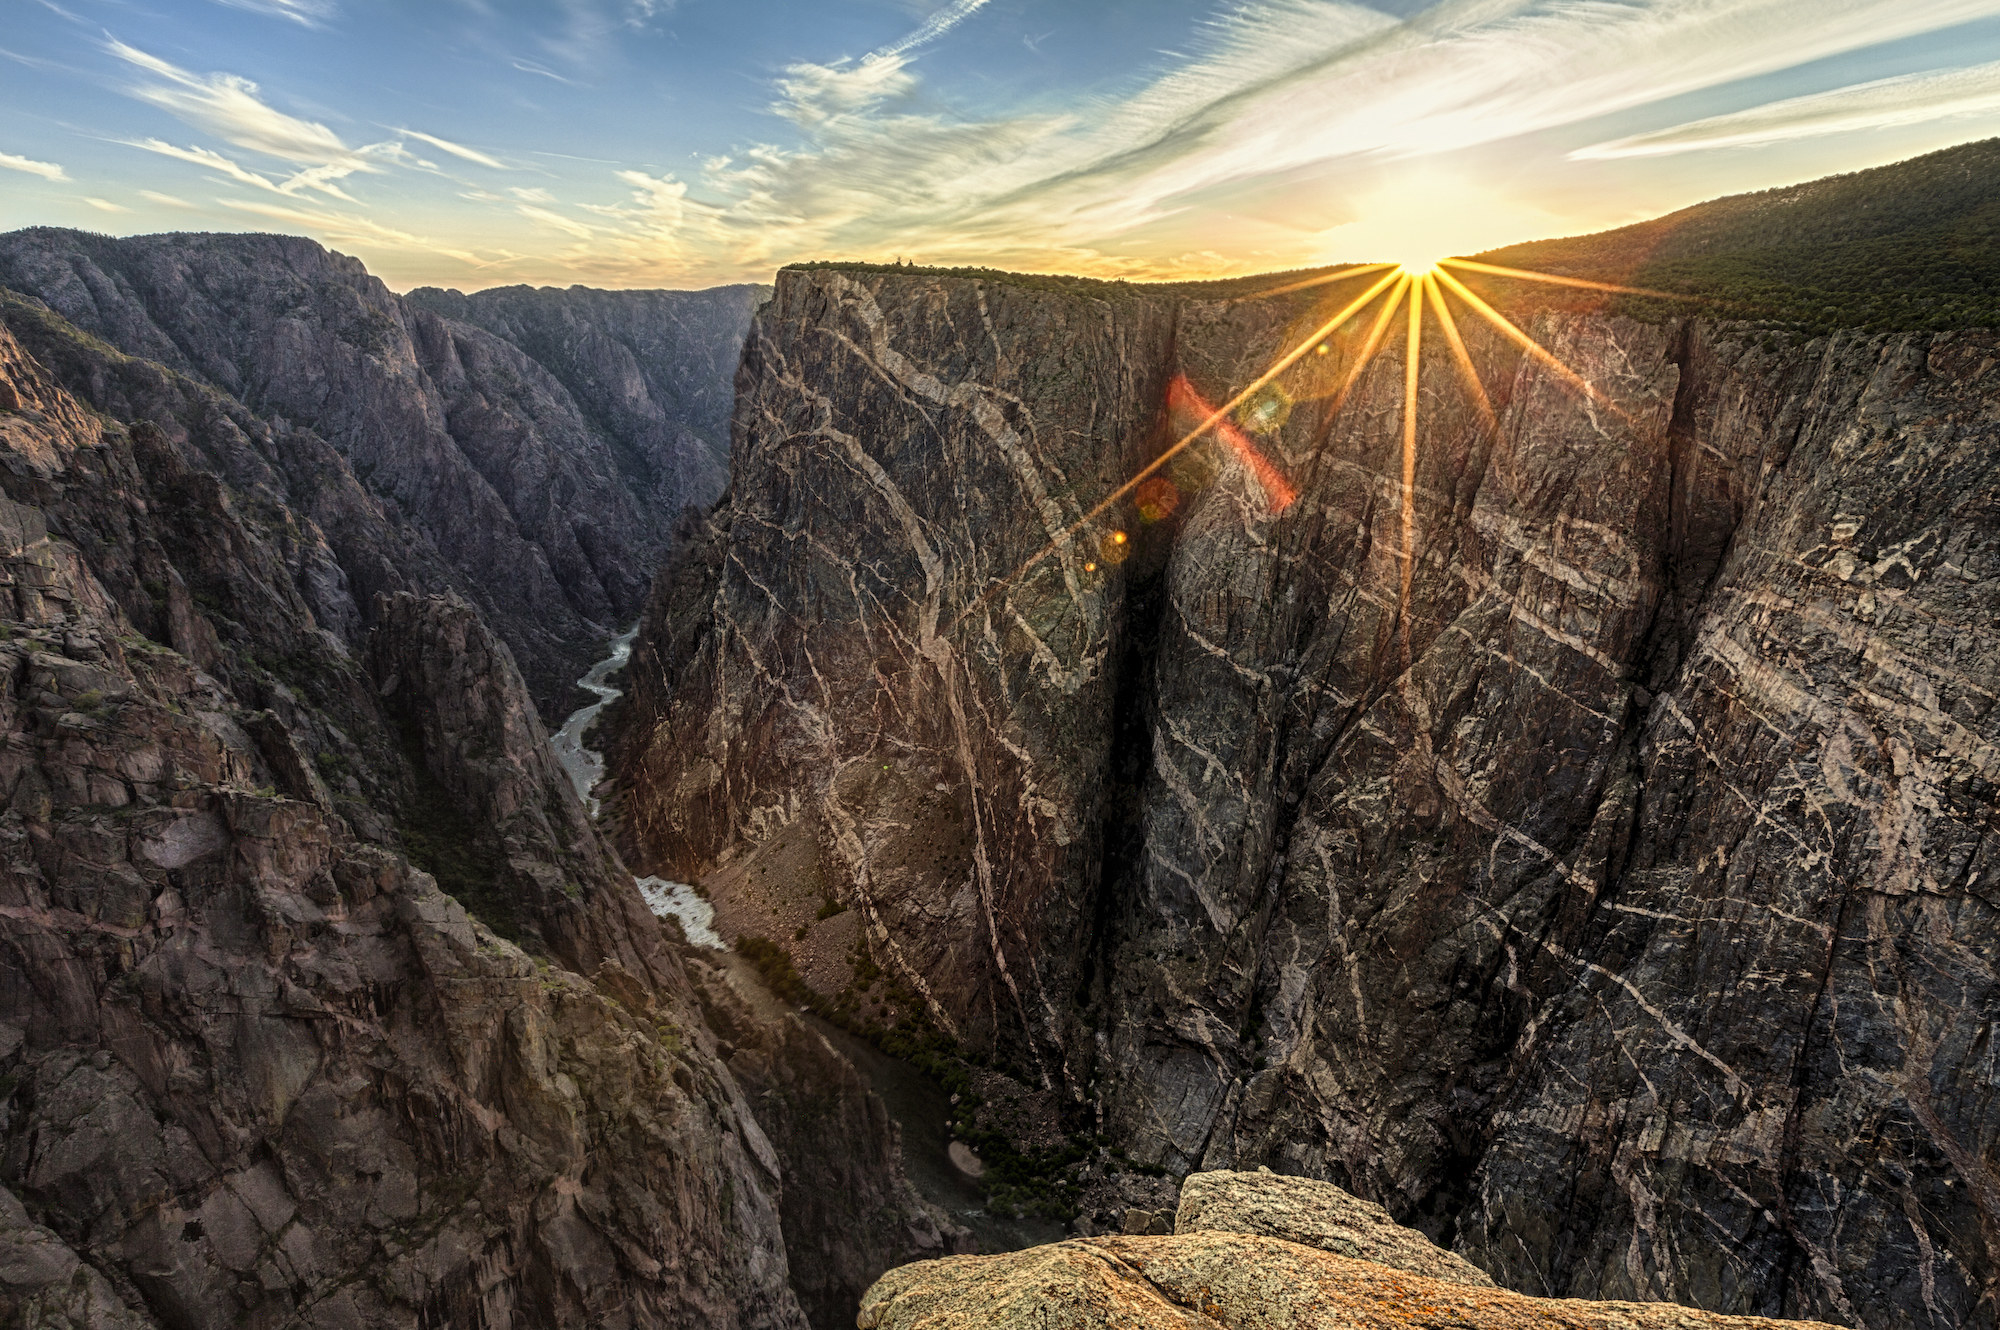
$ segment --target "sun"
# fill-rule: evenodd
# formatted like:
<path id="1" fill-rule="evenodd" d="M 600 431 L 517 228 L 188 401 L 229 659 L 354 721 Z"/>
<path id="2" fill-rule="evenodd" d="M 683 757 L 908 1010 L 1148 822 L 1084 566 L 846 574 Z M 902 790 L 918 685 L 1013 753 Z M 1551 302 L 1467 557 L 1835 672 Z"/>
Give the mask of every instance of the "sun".
<path id="1" fill-rule="evenodd" d="M 1424 257 L 1408 257 L 1401 260 L 1397 266 L 1399 274 L 1406 277 L 1419 280 L 1429 278 L 1436 272 L 1442 256 L 1428 256 Z"/>

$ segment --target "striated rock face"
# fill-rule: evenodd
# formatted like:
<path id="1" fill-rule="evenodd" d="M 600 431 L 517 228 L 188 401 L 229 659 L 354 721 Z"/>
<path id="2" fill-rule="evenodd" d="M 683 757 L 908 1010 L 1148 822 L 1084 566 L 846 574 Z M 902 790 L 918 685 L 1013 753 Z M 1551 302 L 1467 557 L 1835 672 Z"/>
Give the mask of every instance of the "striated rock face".
<path id="1" fill-rule="evenodd" d="M 1282 1330 L 1340 1327 L 1344 1330 L 1750 1330 L 1823 1327 L 1818 1323 L 1718 1315 L 1662 1304 L 1545 1300 L 1417 1276 L 1268 1237 L 1205 1232 L 1173 1237 L 1116 1237 L 1078 1240 L 992 1257 L 956 1257 L 904 1267 L 888 1274 L 867 1293 L 859 1318 L 863 1330 L 1160 1330 L 1213 1326 Z"/>
<path id="2" fill-rule="evenodd" d="M 1494 1283 L 1480 1268 L 1436 1246 L 1421 1232 L 1395 1224 L 1385 1210 L 1326 1183 L 1263 1172 L 1212 1171 L 1190 1175 L 1183 1181 L 1173 1230 L 1177 1235 L 1207 1232 L 1247 1233 L 1275 1238 L 1447 1282 L 1489 1288 Z"/>
<path id="3" fill-rule="evenodd" d="M 78 328 L 238 399 L 258 414 L 327 440 L 396 520 L 414 527 L 439 564 L 385 579 L 425 591 L 455 590 L 476 606 L 510 645 L 548 717 L 566 711 L 570 687 L 605 638 L 635 615 L 683 505 L 711 502 L 720 479 L 686 438 L 668 381 L 683 371 L 697 381 L 681 391 L 701 418 L 727 387 L 748 314 L 749 293 L 661 293 L 617 304 L 619 332 L 646 354 L 645 370 L 607 363 L 596 378 L 583 372 L 596 347 L 535 342 L 562 352 L 556 373 L 507 340 L 393 295 L 356 261 L 297 237 L 175 234 L 118 240 L 51 228 L 0 236 L 0 284 L 36 297 Z M 360 535 L 335 547 L 365 613 L 383 581 L 377 565 L 396 556 Z"/>
<path id="4" fill-rule="evenodd" d="M 512 652 L 463 600 L 386 589 L 364 618 L 316 510 L 346 524 L 343 539 L 377 539 L 385 568 L 422 568 L 432 555 L 313 433 L 269 426 L 215 390 L 93 342 L 40 307 L 9 299 L 0 341 L 0 1310 L 12 1324 L 193 1325 L 806 1327 L 800 1291 L 821 1308 L 896 1263 L 944 1250 L 923 1240 L 929 1215 L 900 1179 L 893 1130 L 866 1092 L 843 1099 L 849 1181 L 888 1226 L 860 1241 L 792 1222 L 786 1192 L 824 1172 L 808 1130 L 774 1146 L 719 1051 L 678 955 L 557 768 Z M 798 1069 L 777 1035 L 768 1076 L 834 1079 L 845 1065 L 824 1048 Z M 847 1279 L 792 1286 L 790 1245 Z M 88 412 L 50 371 L 93 394 Z"/>
<path id="5" fill-rule="evenodd" d="M 853 906 L 875 960 L 928 1004 L 938 1028 L 1048 1087 L 1072 1122 L 1173 1173 L 1262 1165 L 1335 1183 L 1459 1250 L 1507 1287 L 1887 1326 L 1995 1325 L 1994 1103 L 1981 1078 L 2000 944 L 1987 880 L 1995 852 L 2000 339 L 1989 333 L 1844 336 L 1785 346 L 1715 326 L 1544 314 L 1530 330 L 1604 395 L 1592 402 L 1481 326 L 1464 329 L 1497 416 L 1485 422 L 1435 335 L 1426 345 L 1407 563 L 1401 487 L 1402 353 L 1393 343 L 1331 415 L 1359 336 L 1335 338 L 1246 429 L 1298 495 L 1290 505 L 1232 448 L 1205 443 L 1149 514 L 1123 505 L 1022 578 L 1006 578 L 1171 437 L 1174 376 L 1214 402 L 1257 375 L 1323 306 L 1313 294 L 1239 302 L 1033 282 L 788 271 L 755 325 L 740 384 L 732 491 L 648 613 L 619 773 L 632 851 L 652 869 L 707 881 L 809 930 L 822 892 Z"/>

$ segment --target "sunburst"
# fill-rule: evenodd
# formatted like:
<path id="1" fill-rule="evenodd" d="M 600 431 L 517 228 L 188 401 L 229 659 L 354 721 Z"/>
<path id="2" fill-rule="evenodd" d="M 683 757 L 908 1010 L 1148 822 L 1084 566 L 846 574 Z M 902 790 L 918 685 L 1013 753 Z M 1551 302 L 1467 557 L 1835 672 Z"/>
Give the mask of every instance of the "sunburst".
<path id="1" fill-rule="evenodd" d="M 1445 339 L 1459 377 L 1487 429 L 1498 429 L 1496 413 L 1458 326 L 1449 296 L 1551 372 L 1563 385 L 1597 406 L 1624 415 L 1610 399 L 1466 285 L 1457 273 L 1475 273 L 1604 293 L 1684 300 L 1685 295 L 1512 268 L 1455 257 L 1412 256 L 1400 262 L 1356 265 L 1259 293 L 1271 297 L 1373 277 L 1371 284 L 1278 358 L 1268 369 L 1219 407 L 1208 404 L 1183 377 L 1174 380 L 1169 404 L 1197 421 L 1155 459 L 1058 532 L 1007 576 L 992 583 L 955 618 L 952 631 L 1046 560 L 1069 547 L 1107 513 L 1141 489 L 1191 447 L 1212 435 L 1222 439 L 1256 480 L 1272 516 L 1284 513 L 1297 494 L 1279 466 L 1231 421 L 1309 354 L 1328 354 L 1328 340 L 1375 307 L 1374 317 L 1349 370 L 1328 402 L 1325 419 L 1332 420 L 1391 337 L 1399 311 L 1404 314 L 1406 347 L 1402 421 L 1399 635 L 1406 659 L 1410 651 L 1408 610 L 1414 575 L 1416 534 L 1415 487 L 1417 465 L 1421 355 L 1428 307 Z M 1122 562 L 1129 535 L 1119 527 L 1104 534 L 1097 544 L 1111 564 Z M 1084 564 L 1086 574 L 1098 571 L 1096 560 Z"/>

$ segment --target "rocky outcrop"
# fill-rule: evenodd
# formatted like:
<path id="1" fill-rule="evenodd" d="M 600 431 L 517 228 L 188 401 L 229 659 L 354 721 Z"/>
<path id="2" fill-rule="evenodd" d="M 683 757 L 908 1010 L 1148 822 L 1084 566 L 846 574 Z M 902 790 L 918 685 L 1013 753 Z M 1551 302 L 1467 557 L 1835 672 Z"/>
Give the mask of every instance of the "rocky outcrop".
<path id="1" fill-rule="evenodd" d="M 1421 1232 L 1396 1224 L 1382 1208 L 1324 1182 L 1261 1172 L 1216 1171 L 1191 1174 L 1183 1181 L 1172 1231 L 1177 1234 L 1208 1232 L 1245 1233 L 1271 1237 L 1451 1283 L 1490 1288 L 1494 1282 L 1478 1267 L 1436 1246 Z"/>
<path id="2" fill-rule="evenodd" d="M 805 1243 L 820 1264 L 847 1259 L 841 1234 L 788 1229 L 787 1177 L 815 1175 L 772 1143 L 723 1060 L 674 947 L 579 808 L 507 647 L 463 600 L 392 590 L 363 617 L 326 530 L 291 498 L 303 494 L 357 537 L 375 532 L 384 568 L 419 568 L 430 555 L 315 434 L 267 425 L 212 388 L 91 341 L 39 306 L 9 300 L 0 310 L 101 406 L 88 412 L 5 327 L 0 334 L 0 1182 L 0 1310 L 36 1325 L 806 1326 L 786 1248 Z M 899 1177 L 893 1137 L 866 1093 L 851 1100 L 855 1191 L 887 1199 L 874 1218 L 928 1219 Z M 849 1282 L 933 1249 L 868 1234 Z M 795 1073 L 777 1052 L 771 1076 L 838 1073 L 829 1049 Z"/>
<path id="3" fill-rule="evenodd" d="M 624 309 L 628 337 L 672 340 L 685 354 L 652 360 L 642 382 L 594 392 L 588 414 L 556 375 L 511 342 L 392 295 L 356 261 L 301 238 L 243 235 L 170 235 L 119 239 L 44 228 L 0 236 L 0 285 L 28 293 L 89 334 L 240 400 L 260 418 L 313 434 L 333 446 L 395 521 L 415 528 L 432 557 L 388 580 L 421 592 L 455 591 L 475 605 L 509 643 L 548 718 L 568 710 L 572 684 L 606 638 L 635 615 L 683 505 L 708 503 L 720 487 L 655 398 L 671 396 L 667 380 L 681 371 L 696 379 L 680 392 L 701 403 L 727 394 L 748 296 L 662 293 Z M 378 564 L 397 557 L 361 536 L 334 545 L 364 615 L 384 583 Z M 581 387 L 577 364 L 591 349 L 575 347 L 564 364 Z M 669 329 L 651 329 L 648 317 L 676 314 Z"/>
<path id="4" fill-rule="evenodd" d="M 999 1256 L 951 1258 L 904 1267 L 885 1276 L 865 1297 L 858 1324 L 865 1330 L 1155 1330 L 1214 1326 L 1263 1330 L 1304 1330 L 1334 1326 L 1362 1330 L 1739 1330 L 1830 1329 L 1816 1323 L 1718 1315 L 1662 1304 L 1546 1300 L 1425 1278 L 1272 1238 L 1206 1231 L 1191 1236 L 1086 1238 Z"/>
<path id="5" fill-rule="evenodd" d="M 1993 1107 L 1976 1070 L 1995 1002 L 1995 693 L 2000 691 L 1992 333 L 1843 335 L 1807 341 L 1696 321 L 1645 323 L 1572 312 L 1532 316 L 1529 331 L 1596 387 L 1592 398 L 1481 325 L 1463 329 L 1496 413 L 1490 424 L 1461 385 L 1448 345 L 1426 342 L 1407 562 L 1402 510 L 1402 354 L 1393 343 L 1333 412 L 1361 335 L 1336 336 L 1243 421 L 1242 449 L 1211 441 L 1023 575 L 1015 571 L 1171 438 L 1177 402 L 1226 399 L 1326 309 L 1315 292 L 1249 300 L 1031 281 L 826 270 L 784 272 L 745 353 L 731 494 L 659 593 L 637 651 L 618 806 L 637 859 L 675 877 L 706 873 L 725 923 L 738 896 L 777 930 L 839 931 L 832 954 L 860 945 L 958 1046 L 1010 1065 L 1072 1123 L 1173 1174 L 1265 1164 L 1370 1198 L 1518 1289 L 1897 1327 L 1994 1324 Z M 848 976 L 801 966 L 832 997 Z"/>

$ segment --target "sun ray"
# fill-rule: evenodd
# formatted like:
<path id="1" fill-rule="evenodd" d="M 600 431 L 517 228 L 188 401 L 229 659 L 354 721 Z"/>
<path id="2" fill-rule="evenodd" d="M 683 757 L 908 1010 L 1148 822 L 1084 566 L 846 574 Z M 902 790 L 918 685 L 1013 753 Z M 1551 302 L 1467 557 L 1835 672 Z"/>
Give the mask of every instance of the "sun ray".
<path id="1" fill-rule="evenodd" d="M 1278 296 L 1329 284 L 1349 278 L 1399 266 L 1391 263 L 1377 263 L 1353 266 L 1331 274 L 1324 275 L 1266 291 L 1258 292 L 1254 298 L 1260 299 Z"/>
<path id="2" fill-rule="evenodd" d="M 1374 323 L 1343 383 L 1333 397 L 1326 412 L 1326 418 L 1330 421 L 1338 414 L 1382 344 L 1395 314 L 1412 282 L 1409 274 L 1399 271 L 1396 289 L 1380 310 Z"/>
<path id="3" fill-rule="evenodd" d="M 1675 300 L 1708 302 L 1702 297 L 1647 288 L 1634 287 L 1541 273 L 1484 263 L 1468 259 L 1450 258 L 1439 261 L 1451 267 L 1521 280 L 1620 294 L 1626 294 Z"/>
<path id="4" fill-rule="evenodd" d="M 1414 493 L 1416 466 L 1424 293 L 1434 279 L 1427 274 L 1414 280 L 1415 289 L 1409 291 L 1404 406 L 1401 511 L 1402 555 L 1401 584 L 1398 618 L 1405 668 L 1412 662 L 1409 609 L 1414 573 Z"/>
<path id="5" fill-rule="evenodd" d="M 1472 308 L 1530 355 L 1590 400 L 1604 406 L 1624 418 L 1629 419 L 1624 412 L 1579 375 L 1467 287 L 1448 271 L 1440 269 L 1436 276 Z"/>
<path id="6" fill-rule="evenodd" d="M 1005 578 L 988 587 L 955 618 L 946 632 L 954 631 L 993 596 L 1022 577 L 1178 455 L 1201 438 L 1357 314 L 1392 284 L 1408 285 L 1409 278 L 1398 270 L 1391 270 L 1280 359 L 1272 367 L 1087 512 L 1065 527 Z"/>
<path id="7" fill-rule="evenodd" d="M 1489 431 L 1498 433 L 1499 425 L 1495 410 L 1472 361 L 1439 283 L 1434 280 L 1425 287 L 1459 371 Z"/>

